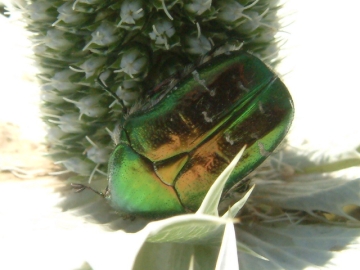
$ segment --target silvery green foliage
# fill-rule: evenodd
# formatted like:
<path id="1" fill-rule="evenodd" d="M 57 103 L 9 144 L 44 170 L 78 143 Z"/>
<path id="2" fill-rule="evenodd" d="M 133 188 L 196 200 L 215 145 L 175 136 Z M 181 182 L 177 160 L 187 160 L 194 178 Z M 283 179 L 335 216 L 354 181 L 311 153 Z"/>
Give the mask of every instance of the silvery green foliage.
<path id="1" fill-rule="evenodd" d="M 207 194 L 200 208 L 196 213 L 177 216 L 148 223 L 139 233 L 123 235 L 120 231 L 93 236 L 93 241 L 99 241 L 101 245 L 94 245 L 85 250 L 83 258 L 95 269 L 176 269 L 207 269 L 231 270 L 244 269 L 298 270 L 307 269 L 358 269 L 358 264 L 348 263 L 347 258 L 358 251 L 360 247 L 359 220 L 345 212 L 345 206 L 360 206 L 360 179 L 349 179 L 344 176 L 340 178 L 327 175 L 292 175 L 291 179 L 279 176 L 287 170 L 270 166 L 265 172 L 272 177 L 262 181 L 259 174 L 254 186 L 245 194 L 241 195 L 225 214 L 219 214 L 218 205 L 224 184 L 241 154 L 241 152 L 218 178 Z M 131 253 L 122 260 L 118 259 L 119 243 L 131 242 Z M 291 160 L 291 153 L 283 151 L 285 160 Z M 289 164 L 275 162 L 282 166 L 289 166 Z M 236 218 L 241 210 L 239 222 Z"/>
<path id="2" fill-rule="evenodd" d="M 267 60 L 270 65 L 275 63 L 278 47 L 275 35 L 279 29 L 277 14 L 279 0 L 125 0 L 107 1 L 91 0 L 61 1 L 35 0 L 31 1 L 16 0 L 17 7 L 22 13 L 28 29 L 33 35 L 35 60 L 39 68 L 39 78 L 42 88 L 43 118 L 49 128 L 48 139 L 50 146 L 50 154 L 57 163 L 63 165 L 66 171 L 75 173 L 71 181 L 84 182 L 92 180 L 104 180 L 107 168 L 107 159 L 114 145 L 113 140 L 118 135 L 114 132 L 122 113 L 121 106 L 110 97 L 95 81 L 99 76 L 123 101 L 126 106 L 130 106 L 165 79 L 182 72 L 187 66 L 198 62 L 202 55 L 222 46 L 240 46 Z"/>

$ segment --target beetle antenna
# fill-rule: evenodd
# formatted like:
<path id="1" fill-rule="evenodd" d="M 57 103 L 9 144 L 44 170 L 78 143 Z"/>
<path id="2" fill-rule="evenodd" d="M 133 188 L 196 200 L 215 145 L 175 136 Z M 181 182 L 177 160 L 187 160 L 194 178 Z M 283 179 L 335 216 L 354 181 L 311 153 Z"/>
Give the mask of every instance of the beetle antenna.
<path id="1" fill-rule="evenodd" d="M 88 189 L 99 195 L 104 198 L 105 197 L 104 193 L 98 191 L 92 188 L 92 187 L 77 183 L 71 183 L 71 185 L 76 193 L 82 192 L 83 190 Z"/>
<path id="2" fill-rule="evenodd" d="M 105 91 L 117 101 L 118 101 L 118 103 L 123 107 L 121 108 L 125 108 L 125 106 L 123 102 L 114 92 L 109 89 L 105 83 L 100 77 L 101 75 L 97 78 L 97 82 L 101 87 L 104 91 Z"/>

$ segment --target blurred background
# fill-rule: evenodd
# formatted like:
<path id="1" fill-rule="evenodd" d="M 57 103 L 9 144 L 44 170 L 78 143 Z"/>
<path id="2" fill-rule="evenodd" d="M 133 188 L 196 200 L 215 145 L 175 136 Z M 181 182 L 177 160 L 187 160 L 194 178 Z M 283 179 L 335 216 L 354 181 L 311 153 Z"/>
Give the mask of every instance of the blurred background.
<path id="1" fill-rule="evenodd" d="M 38 109 L 40 98 L 35 78 L 36 69 L 31 66 L 31 45 L 21 25 L 16 22 L 16 18 L 0 15 L 0 142 L 0 255 L 0 269 L 73 269 L 82 264 L 82 254 L 88 250 L 93 242 L 88 235 L 98 235 L 101 230 L 98 226 L 75 217 L 69 212 L 62 213 L 56 206 L 61 200 L 60 196 L 52 191 L 60 185 L 53 177 L 45 176 L 53 165 L 42 156 L 46 151 L 46 147 L 42 144 L 45 133 Z M 283 46 L 282 54 L 283 60 L 277 71 L 281 74 L 294 99 L 296 114 L 292 129 L 289 135 L 289 144 L 300 149 L 304 147 L 335 155 L 354 148 L 360 144 L 359 103 L 360 52 L 359 17 L 360 2 L 356 0 L 287 0 L 281 13 L 284 17 L 283 24 L 287 25 L 280 34 L 288 41 Z M 131 252 L 131 241 L 127 246 L 119 244 L 119 252 Z M 339 258 L 350 263 L 348 254 L 339 254 Z"/>

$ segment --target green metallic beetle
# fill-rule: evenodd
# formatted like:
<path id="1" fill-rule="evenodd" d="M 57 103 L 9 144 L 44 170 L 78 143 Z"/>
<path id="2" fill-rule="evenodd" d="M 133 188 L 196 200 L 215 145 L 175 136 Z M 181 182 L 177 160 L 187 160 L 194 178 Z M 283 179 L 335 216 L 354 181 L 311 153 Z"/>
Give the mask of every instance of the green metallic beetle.
<path id="1" fill-rule="evenodd" d="M 169 91 L 157 93 L 140 109 L 123 119 L 119 142 L 111 155 L 108 165 L 108 185 L 104 196 L 115 210 L 137 216 L 156 218 L 196 211 L 212 184 L 244 145 L 248 145 L 242 158 L 226 183 L 225 191 L 230 189 L 261 163 L 265 160 L 269 153 L 273 151 L 286 135 L 293 118 L 293 105 L 291 97 L 286 87 L 274 73 L 258 58 L 243 51 L 236 51 L 220 55 L 200 66 L 193 72 L 182 79 Z"/>

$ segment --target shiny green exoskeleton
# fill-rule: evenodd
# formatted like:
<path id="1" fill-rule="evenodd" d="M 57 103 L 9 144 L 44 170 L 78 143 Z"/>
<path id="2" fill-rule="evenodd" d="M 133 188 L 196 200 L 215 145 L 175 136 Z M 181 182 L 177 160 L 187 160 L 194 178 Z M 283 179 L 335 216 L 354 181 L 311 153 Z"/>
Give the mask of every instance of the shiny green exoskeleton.
<path id="1" fill-rule="evenodd" d="M 113 152 L 109 161 L 108 178 L 108 186 L 105 196 L 115 210 L 133 215 L 156 218 L 196 211 L 212 184 L 243 146 L 247 145 L 246 151 L 225 186 L 226 191 L 239 182 L 246 175 L 256 168 L 281 141 L 287 133 L 293 117 L 293 105 L 291 97 L 286 87 L 274 73 L 258 58 L 242 51 L 237 51 L 215 57 L 178 82 L 169 92 L 156 94 L 140 109 L 123 120 L 119 143 Z"/>

